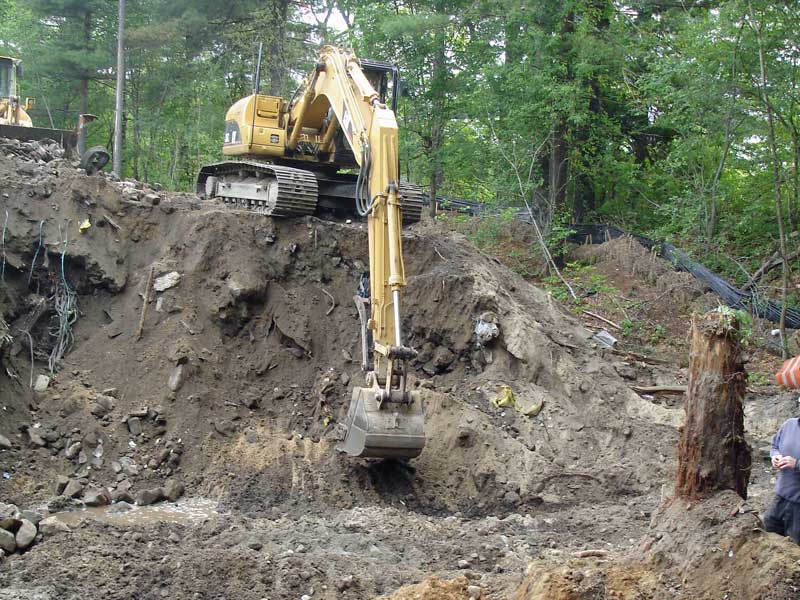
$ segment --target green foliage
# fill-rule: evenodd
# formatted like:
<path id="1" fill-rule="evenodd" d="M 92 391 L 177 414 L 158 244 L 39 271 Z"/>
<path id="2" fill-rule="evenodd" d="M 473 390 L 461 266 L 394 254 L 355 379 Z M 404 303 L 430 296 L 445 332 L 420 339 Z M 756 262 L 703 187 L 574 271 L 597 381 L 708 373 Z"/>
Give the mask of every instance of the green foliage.
<path id="1" fill-rule="evenodd" d="M 643 330 L 643 325 L 641 321 L 627 317 L 619 322 L 623 338 L 624 337 L 640 336 Z"/>
<path id="2" fill-rule="evenodd" d="M 747 372 L 747 380 L 749 384 L 761 386 L 773 384 L 774 380 L 774 375 L 770 373 L 762 372 Z"/>
<path id="3" fill-rule="evenodd" d="M 651 329 L 649 340 L 651 344 L 655 345 L 659 343 L 664 337 L 666 333 L 666 329 L 663 325 L 657 324 Z"/>
<path id="4" fill-rule="evenodd" d="M 684 246 L 711 266 L 743 284 L 742 267 L 752 273 L 776 246 L 772 160 L 759 81 L 757 26 L 762 30 L 771 103 L 775 118 L 777 164 L 787 227 L 796 231 L 800 215 L 800 46 L 793 41 L 800 26 L 800 11 L 787 4 L 759 0 L 689 5 L 647 2 L 624 5 L 606 0 L 574 0 L 562 3 L 521 3 L 510 0 L 397 0 L 391 3 L 348 0 L 290 3 L 286 0 L 219 2 L 211 0 L 128 0 L 125 173 L 177 189 L 191 189 L 198 165 L 220 157 L 224 113 L 235 100 L 252 90 L 256 44 L 266 45 L 262 88 L 288 97 L 313 64 L 319 46 L 326 41 L 352 46 L 358 55 L 397 63 L 411 93 L 398 107 L 402 178 L 427 186 L 432 193 L 464 197 L 497 206 L 529 204 L 555 257 L 559 257 L 574 222 L 604 220 Z M 38 98 L 35 123 L 72 128 L 83 101 L 99 120 L 91 126 L 89 144 L 111 144 L 117 5 L 101 0 L 0 0 L 0 51 L 22 57 L 28 69 L 21 93 Z M 483 247 L 506 243 L 503 218 L 480 222 L 470 235 Z M 506 255 L 523 265 L 529 246 L 519 243 Z M 331 17 L 337 13 L 350 25 L 346 31 L 335 31 Z"/>

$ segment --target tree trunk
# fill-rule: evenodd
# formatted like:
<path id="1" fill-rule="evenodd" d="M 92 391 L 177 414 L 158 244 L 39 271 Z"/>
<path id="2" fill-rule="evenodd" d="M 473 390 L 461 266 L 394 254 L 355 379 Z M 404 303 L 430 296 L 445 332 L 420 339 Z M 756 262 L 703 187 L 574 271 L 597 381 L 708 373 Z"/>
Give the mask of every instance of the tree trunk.
<path id="1" fill-rule="evenodd" d="M 718 312 L 711 312 L 702 317 L 692 318 L 692 342 L 689 380 L 685 408 L 685 422 L 681 429 L 678 450 L 678 467 L 675 488 L 676 497 L 696 498 L 720 489 L 732 489 L 746 499 L 751 463 L 750 449 L 744 438 L 743 407 L 742 401 L 746 390 L 746 378 L 739 339 L 739 324 L 736 317 Z"/>
<path id="2" fill-rule="evenodd" d="M 267 60 L 266 61 L 269 66 L 269 76 L 270 80 L 269 91 L 270 95 L 277 96 L 282 95 L 282 90 L 286 69 L 285 45 L 286 31 L 286 22 L 288 14 L 288 0 L 279 0 L 273 4 L 273 18 L 271 21 L 272 29 L 271 36 L 268 46 Z"/>
<path id="3" fill-rule="evenodd" d="M 555 127 L 552 135 L 550 148 L 549 171 L 549 201 L 551 208 L 554 212 L 558 212 L 565 205 L 566 197 L 569 142 L 566 139 L 566 125 L 560 124 Z M 551 224 L 547 223 L 543 225 L 547 228 Z"/>
<path id="4" fill-rule="evenodd" d="M 792 175 L 793 193 L 793 202 L 791 202 L 789 210 L 789 215 L 792 231 L 798 231 L 798 208 L 800 208 L 800 175 L 798 161 L 800 153 L 800 135 L 797 130 L 793 128 L 792 133 L 792 140 L 793 158 L 792 163 L 793 171 Z"/>
<path id="5" fill-rule="evenodd" d="M 779 325 L 782 353 L 784 359 L 788 358 L 788 351 L 786 331 L 786 322 L 788 283 L 788 271 L 789 267 L 787 258 L 788 254 L 782 203 L 782 183 L 781 162 L 778 154 L 773 110 L 768 91 L 768 84 L 766 72 L 766 59 L 763 44 L 762 30 L 763 24 L 759 21 L 754 28 L 757 36 L 760 72 L 760 89 L 768 125 L 768 136 L 773 175 L 773 184 L 776 218 L 778 229 L 782 262 L 782 301 Z M 752 8 L 752 3 L 748 3 L 753 21 L 755 22 L 755 14 Z"/>
<path id="6" fill-rule="evenodd" d="M 434 98 L 431 117 L 431 142 L 429 150 L 430 170 L 429 210 L 431 218 L 436 216 L 436 197 L 443 181 L 442 147 L 444 143 L 444 133 L 446 122 L 446 103 L 444 90 L 447 88 L 448 71 L 446 51 L 447 51 L 447 42 L 444 29 L 439 29 L 436 34 L 436 41 L 437 49 L 434 57 L 431 82 L 431 87 L 439 92 Z"/>

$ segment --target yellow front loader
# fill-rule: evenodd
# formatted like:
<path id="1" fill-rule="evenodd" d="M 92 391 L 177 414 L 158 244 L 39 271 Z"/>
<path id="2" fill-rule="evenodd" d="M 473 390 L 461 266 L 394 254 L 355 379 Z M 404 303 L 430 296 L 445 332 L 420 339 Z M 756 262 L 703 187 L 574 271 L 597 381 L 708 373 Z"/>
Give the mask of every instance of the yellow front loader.
<path id="1" fill-rule="evenodd" d="M 423 204 L 421 192 L 413 186 L 400 183 L 397 122 L 394 114 L 399 86 L 396 67 L 384 62 L 360 60 L 352 54 L 328 45 L 322 49 L 314 71 L 290 103 L 278 97 L 255 93 L 235 103 L 226 114 L 224 152 L 231 160 L 202 167 L 198 179 L 199 194 L 272 216 L 295 216 L 314 213 L 319 207 L 353 211 L 368 220 L 370 272 L 368 290 L 355 298 L 362 318 L 362 368 L 367 371 L 365 386 L 354 388 L 345 422 L 346 436 L 339 449 L 355 457 L 416 458 L 425 444 L 423 415 L 419 392 L 407 389 L 407 364 L 417 353 L 404 344 L 401 325 L 401 291 L 406 283 L 402 250 L 401 225 L 419 220 Z"/>
<path id="2" fill-rule="evenodd" d="M 12 57 L 0 56 L 0 137 L 19 139 L 25 141 L 39 141 L 47 139 L 51 139 L 61 144 L 69 155 L 74 153 L 77 142 L 77 134 L 73 131 L 35 127 L 28 113 L 34 105 L 34 100 L 30 98 L 21 99 L 18 93 L 18 81 L 22 74 L 22 65 L 20 60 Z"/>

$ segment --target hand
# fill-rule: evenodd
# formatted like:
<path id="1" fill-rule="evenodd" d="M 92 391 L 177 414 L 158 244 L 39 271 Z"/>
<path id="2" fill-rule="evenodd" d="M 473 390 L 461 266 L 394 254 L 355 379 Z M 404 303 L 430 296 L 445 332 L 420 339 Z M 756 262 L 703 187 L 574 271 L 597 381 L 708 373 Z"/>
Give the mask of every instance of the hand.
<path id="1" fill-rule="evenodd" d="M 779 463 L 783 458 L 783 456 L 778 454 L 779 455 L 774 455 L 771 460 L 773 468 L 777 468 L 775 469 L 781 468 L 779 467 Z"/>
<path id="2" fill-rule="evenodd" d="M 794 470 L 798 460 L 793 457 L 789 456 L 783 456 L 778 463 L 778 468 L 782 470 L 785 469 Z"/>

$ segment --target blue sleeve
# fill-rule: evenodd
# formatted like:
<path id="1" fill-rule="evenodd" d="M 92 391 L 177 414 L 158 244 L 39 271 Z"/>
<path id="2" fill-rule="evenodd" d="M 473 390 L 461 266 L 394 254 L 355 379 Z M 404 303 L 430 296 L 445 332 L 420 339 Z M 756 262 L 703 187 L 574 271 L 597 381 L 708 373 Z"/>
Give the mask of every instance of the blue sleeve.
<path id="1" fill-rule="evenodd" d="M 779 450 L 780 445 L 782 437 L 786 423 L 784 423 L 773 437 L 772 439 L 770 453 L 770 458 L 781 454 Z"/>

